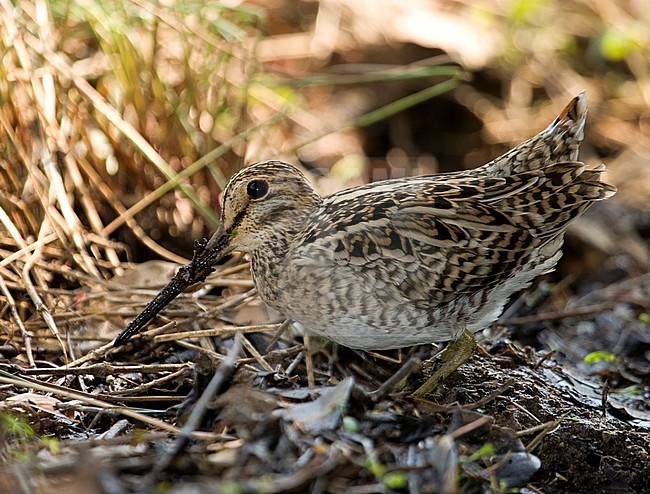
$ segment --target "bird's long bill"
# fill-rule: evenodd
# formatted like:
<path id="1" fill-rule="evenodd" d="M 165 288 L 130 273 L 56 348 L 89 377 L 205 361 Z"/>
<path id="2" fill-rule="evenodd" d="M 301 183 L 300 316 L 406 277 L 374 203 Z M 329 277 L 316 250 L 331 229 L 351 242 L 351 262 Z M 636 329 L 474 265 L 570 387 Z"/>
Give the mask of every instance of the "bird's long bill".
<path id="1" fill-rule="evenodd" d="M 188 287 L 196 283 L 203 282 L 210 273 L 214 271 L 218 261 L 234 249 L 229 243 L 231 237 L 220 227 L 209 240 L 204 239 L 195 243 L 192 260 L 186 265 L 181 267 L 169 282 L 136 318 L 132 320 L 114 342 L 114 346 L 122 345 L 143 328 L 163 309 L 182 292 Z"/>

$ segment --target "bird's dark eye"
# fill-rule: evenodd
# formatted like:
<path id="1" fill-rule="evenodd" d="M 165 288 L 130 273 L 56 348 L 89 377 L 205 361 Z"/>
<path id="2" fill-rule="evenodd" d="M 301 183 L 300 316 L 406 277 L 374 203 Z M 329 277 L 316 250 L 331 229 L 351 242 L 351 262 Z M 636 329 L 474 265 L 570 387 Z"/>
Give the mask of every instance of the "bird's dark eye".
<path id="1" fill-rule="evenodd" d="M 263 180 L 253 180 L 248 183 L 247 188 L 247 193 L 250 198 L 255 200 L 263 198 L 268 192 L 268 183 Z"/>

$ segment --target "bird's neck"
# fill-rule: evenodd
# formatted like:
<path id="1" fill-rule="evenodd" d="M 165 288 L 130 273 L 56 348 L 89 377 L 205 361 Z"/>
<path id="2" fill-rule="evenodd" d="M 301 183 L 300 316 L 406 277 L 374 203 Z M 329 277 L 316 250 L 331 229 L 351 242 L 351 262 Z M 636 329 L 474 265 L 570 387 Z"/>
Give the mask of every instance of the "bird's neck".
<path id="1" fill-rule="evenodd" d="M 252 275 L 259 293 L 263 300 L 270 306 L 283 313 L 283 305 L 281 300 L 282 290 L 280 289 L 281 281 L 286 269 L 285 261 L 289 255 L 289 251 L 299 242 L 304 235 L 305 229 L 310 223 L 311 210 L 299 213 L 295 211 L 277 218 L 272 229 L 265 230 L 261 241 L 250 251 Z"/>

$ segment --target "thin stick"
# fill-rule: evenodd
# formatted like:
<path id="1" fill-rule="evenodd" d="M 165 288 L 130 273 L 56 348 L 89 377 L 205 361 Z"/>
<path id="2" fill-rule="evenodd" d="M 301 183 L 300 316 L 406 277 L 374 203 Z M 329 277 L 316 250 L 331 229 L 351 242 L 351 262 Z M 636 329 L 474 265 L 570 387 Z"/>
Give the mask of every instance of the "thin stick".
<path id="1" fill-rule="evenodd" d="M 418 372 L 422 364 L 422 360 L 417 357 L 411 357 L 389 378 L 380 386 L 376 390 L 366 393 L 374 402 L 378 402 L 391 392 L 396 386 L 404 381 L 409 376 L 416 372 Z"/>
<path id="2" fill-rule="evenodd" d="M 225 356 L 214 351 L 191 343 L 186 341 L 180 340 L 176 344 L 185 348 L 197 351 L 198 352 L 204 353 L 213 358 L 219 361 L 225 360 Z M 245 359 L 240 359 L 240 368 L 244 369 L 253 373 L 258 373 L 259 369 L 253 366 L 248 363 L 244 363 Z"/>
<path id="3" fill-rule="evenodd" d="M 22 271 L 22 278 L 27 292 L 32 300 L 36 310 L 49 328 L 53 335 L 55 335 L 61 347 L 65 361 L 68 362 L 68 356 L 66 348 L 62 340 L 61 340 L 59 331 L 53 317 L 32 283 L 30 277 L 30 271 L 37 257 L 40 257 L 40 248 L 38 248 L 28 259 Z"/>
<path id="4" fill-rule="evenodd" d="M 290 319 L 286 319 L 281 325 L 279 325 L 272 338 L 266 348 L 266 352 L 268 353 L 281 337 L 286 330 L 290 324 Z"/>
<path id="5" fill-rule="evenodd" d="M 78 367 L 87 362 L 97 360 L 104 356 L 108 351 L 114 349 L 113 340 L 91 351 L 85 355 L 77 359 L 72 362 L 68 363 L 66 367 Z"/>
<path id="6" fill-rule="evenodd" d="M 251 343 L 244 337 L 242 337 L 241 341 L 246 350 L 251 354 L 254 359 L 265 371 L 270 372 L 274 370 L 259 353 Z"/>
<path id="7" fill-rule="evenodd" d="M 210 317 L 225 310 L 246 302 L 250 298 L 256 295 L 257 292 L 256 287 L 242 294 L 235 296 L 229 300 L 210 310 L 206 311 L 206 313 L 201 315 L 203 317 Z"/>
<path id="8" fill-rule="evenodd" d="M 152 339 L 156 343 L 174 341 L 185 338 L 210 337 L 216 336 L 219 337 L 228 337 L 237 334 L 243 334 L 275 330 L 278 326 L 275 324 L 265 324 L 263 325 L 241 326 L 243 327 L 233 326 L 203 330 L 197 330 L 182 332 L 172 333 L 156 336 Z"/>
<path id="9" fill-rule="evenodd" d="M 31 252 L 50 243 L 51 243 L 58 239 L 58 235 L 51 233 L 24 247 L 18 250 L 3 258 L 0 262 L 0 267 L 2 267 L 10 265 L 17 260 Z M 0 208 L 0 215 L 5 211 Z"/>
<path id="10" fill-rule="evenodd" d="M 544 424 L 539 424 L 543 429 L 535 438 L 526 445 L 526 452 L 531 453 L 543 439 L 547 435 L 557 428 L 560 423 L 560 419 L 548 422 Z M 527 431 L 521 431 L 522 433 Z"/>
<path id="11" fill-rule="evenodd" d="M 183 375 L 187 373 L 188 365 L 183 366 L 185 367 L 169 374 L 153 380 L 141 385 L 128 389 L 123 390 L 121 393 L 122 396 L 130 396 L 134 395 L 141 394 L 151 389 L 164 384 L 167 382 L 172 381 Z"/>
<path id="12" fill-rule="evenodd" d="M 0 383 L 6 384 L 23 388 L 31 389 L 64 397 L 73 400 L 77 400 L 92 406 L 100 407 L 100 408 L 129 417 L 155 427 L 172 433 L 177 435 L 181 434 L 181 430 L 164 422 L 140 413 L 128 408 L 116 406 L 104 401 L 71 391 L 65 391 L 41 383 L 31 382 L 18 378 L 10 378 L 0 374 Z"/>
<path id="13" fill-rule="evenodd" d="M 483 416 L 471 422 L 460 427 L 447 435 L 451 438 L 455 440 L 462 436 L 487 424 L 493 422 L 493 417 L 489 416 Z"/>
<path id="14" fill-rule="evenodd" d="M 30 367 L 35 367 L 31 344 L 31 339 L 26 330 L 22 320 L 18 313 L 15 302 L 8 288 L 5 283 L 4 279 L 0 274 L 0 289 L 4 294 L 6 298 L 12 318 L 13 318 L 20 330 L 23 340 Z"/>
<path id="15" fill-rule="evenodd" d="M 21 375 L 32 375 L 36 376 L 45 375 L 59 376 L 78 375 L 92 375 L 102 377 L 122 374 L 141 373 L 145 374 L 150 373 L 174 372 L 191 367 L 190 363 L 177 364 L 127 365 L 114 365 L 107 362 L 98 363 L 80 368 L 63 367 L 45 368 L 35 368 L 22 370 Z"/>

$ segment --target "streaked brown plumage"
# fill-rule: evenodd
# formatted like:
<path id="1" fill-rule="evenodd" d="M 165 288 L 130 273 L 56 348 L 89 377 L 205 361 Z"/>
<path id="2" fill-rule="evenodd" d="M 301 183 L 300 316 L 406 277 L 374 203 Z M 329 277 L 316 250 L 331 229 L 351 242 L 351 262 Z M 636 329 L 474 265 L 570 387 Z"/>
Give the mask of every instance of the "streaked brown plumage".
<path id="1" fill-rule="evenodd" d="M 222 218 L 225 233 L 237 232 L 231 242 L 233 248 L 250 252 L 252 273 L 261 296 L 268 304 L 311 331 L 353 348 L 377 350 L 456 339 L 466 328 L 473 332 L 484 328 L 498 317 L 511 294 L 529 285 L 535 277 L 553 269 L 561 254 L 562 237 L 568 224 L 595 201 L 613 194 L 614 188 L 599 181 L 603 167 L 587 171 L 582 163 L 575 162 L 582 137 L 586 110 L 584 95 L 576 97 L 557 120 L 542 133 L 483 167 L 465 172 L 414 177 L 373 183 L 320 198 L 304 176 L 294 167 L 278 160 L 255 164 L 236 174 L 225 189 Z M 250 184 L 269 189 L 260 198 L 250 197 Z"/>
<path id="2" fill-rule="evenodd" d="M 235 249 L 250 252 L 252 274 L 261 297 L 273 308 L 315 333 L 352 348 L 379 350 L 458 339 L 465 332 L 474 332 L 487 326 L 499 316 L 509 296 L 531 284 L 534 278 L 553 269 L 560 257 L 564 233 L 570 222 L 586 210 L 593 202 L 611 196 L 616 189 L 600 181 L 604 166 L 589 171 L 577 159 L 586 117 L 585 95 L 581 92 L 546 130 L 486 165 L 469 171 L 383 181 L 343 191 L 323 198 L 316 194 L 305 176 L 294 167 L 279 161 L 269 161 L 249 166 L 233 176 L 224 192 L 221 227 L 214 238 L 222 247 L 218 257 Z"/>

